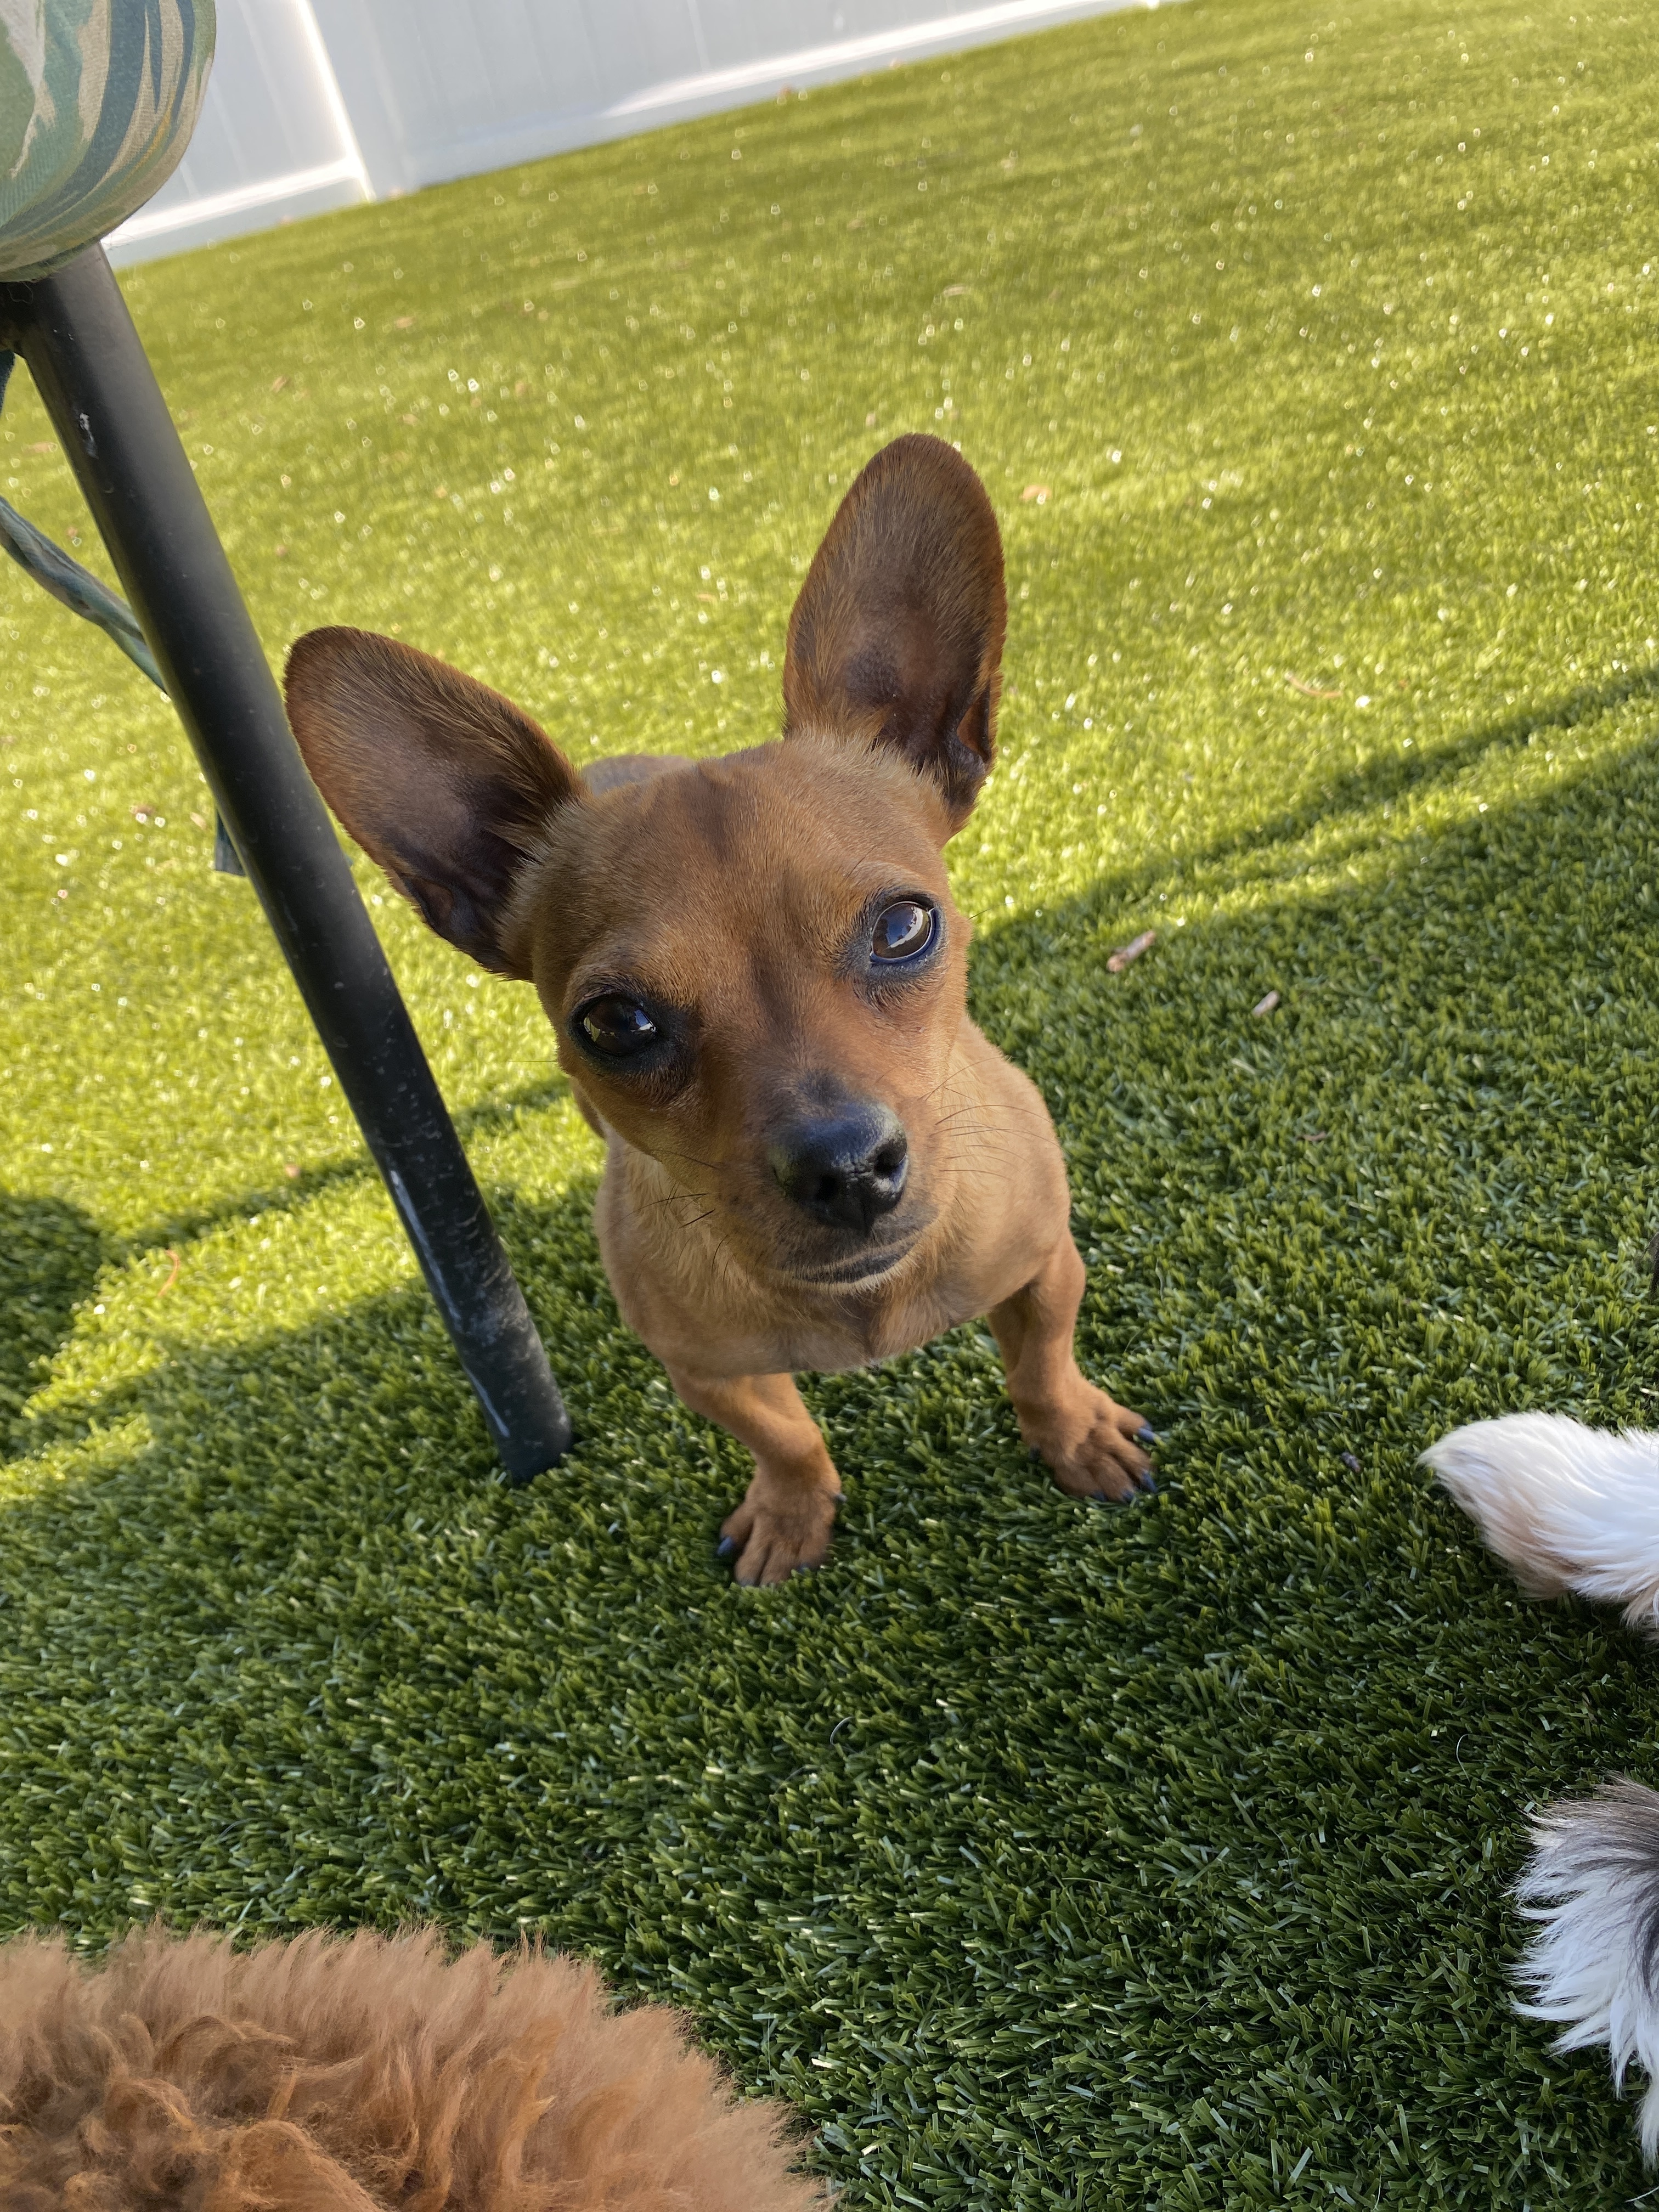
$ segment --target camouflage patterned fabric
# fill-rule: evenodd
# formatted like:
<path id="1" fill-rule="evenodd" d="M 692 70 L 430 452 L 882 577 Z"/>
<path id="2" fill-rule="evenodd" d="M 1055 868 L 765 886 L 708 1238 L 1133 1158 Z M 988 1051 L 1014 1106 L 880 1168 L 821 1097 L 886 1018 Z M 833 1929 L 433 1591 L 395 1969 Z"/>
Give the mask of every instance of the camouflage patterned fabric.
<path id="1" fill-rule="evenodd" d="M 42 276 L 91 242 L 106 235 L 151 197 L 177 166 L 195 126 L 212 56 L 216 28 L 215 0 L 0 0 L 0 279 Z"/>

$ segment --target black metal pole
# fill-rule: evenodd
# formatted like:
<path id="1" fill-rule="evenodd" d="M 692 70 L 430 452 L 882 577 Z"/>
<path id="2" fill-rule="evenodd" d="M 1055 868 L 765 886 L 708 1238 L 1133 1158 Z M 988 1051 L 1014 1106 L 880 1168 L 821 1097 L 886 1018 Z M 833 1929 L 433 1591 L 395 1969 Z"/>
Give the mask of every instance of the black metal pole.
<path id="1" fill-rule="evenodd" d="M 142 345 L 101 248 L 93 245 L 50 277 L 3 289 L 0 336 L 26 359 L 229 830 L 410 1238 L 509 1474 L 522 1480 L 555 1464 L 570 1445 L 570 1425 L 540 1341 L 326 813 L 287 725 L 280 695 Z"/>

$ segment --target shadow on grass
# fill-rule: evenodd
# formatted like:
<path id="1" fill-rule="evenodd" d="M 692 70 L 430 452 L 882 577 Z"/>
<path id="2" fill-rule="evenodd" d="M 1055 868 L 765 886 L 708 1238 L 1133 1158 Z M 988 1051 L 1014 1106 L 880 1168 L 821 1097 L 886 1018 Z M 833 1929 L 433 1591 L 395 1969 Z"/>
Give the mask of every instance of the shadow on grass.
<path id="1" fill-rule="evenodd" d="M 1625 708 L 1659 700 L 1659 663 L 1599 684 L 1581 685 L 1438 741 L 1419 738 L 1410 750 L 1378 755 L 1359 766 L 1342 769 L 1326 779 L 1316 795 L 1274 809 L 1209 840 L 1186 845 L 1173 855 L 1163 848 L 1144 865 L 1121 866 L 1102 877 L 1079 905 L 1085 911 L 1110 908 L 1167 882 L 1172 857 L 1183 875 L 1219 871 L 1218 890 L 1273 880 L 1289 853 L 1321 830 L 1346 822 L 1353 825 L 1352 850 L 1374 848 L 1380 825 L 1375 811 L 1387 803 L 1424 799 L 1451 787 L 1477 762 L 1525 748 L 1536 738 L 1557 736 Z"/>
<path id="2" fill-rule="evenodd" d="M 91 1291 L 108 1254 L 98 1225 L 81 1209 L 59 1198 L 0 1193 L 0 1435 L 18 1411 L 70 1329 L 74 1306 Z"/>
<path id="3" fill-rule="evenodd" d="M 194 1241 L 251 1213 L 277 1213 L 301 1209 L 325 1192 L 355 1184 L 378 1174 L 365 1147 L 351 1156 L 303 1169 L 280 1182 L 252 1186 L 210 1206 L 161 1214 L 112 1245 L 108 1256 L 124 1258 L 144 1250 Z M 496 1097 L 452 1110 L 452 1118 L 463 1143 L 509 1128 L 520 1115 L 538 1112 L 568 1097 L 568 1085 L 557 1070 L 547 1077 L 520 1085 Z M 549 1036 L 550 1058 L 554 1047 Z"/>
<path id="4" fill-rule="evenodd" d="M 142 1416 L 154 1441 L 143 1452 L 149 1480 L 161 1472 L 170 1445 L 206 1443 L 228 1469 L 274 1474 L 285 1455 L 328 1455 L 348 1435 L 368 1474 L 380 1444 L 393 1485 L 404 1467 L 447 1458 L 471 1477 L 498 1472 L 471 1397 L 425 1289 L 414 1281 L 404 1289 L 358 1302 L 308 1327 L 253 1334 L 232 1344 L 198 1346 L 175 1337 L 161 1367 L 84 1396 L 60 1396 L 17 1425 L 18 1440 L 32 1455 Z M 521 1279 L 531 1286 L 535 1317 L 561 1370 L 578 1376 L 622 1328 L 599 1265 L 591 1221 L 594 1182 L 588 1177 L 552 1204 L 530 1202 L 511 1189 L 492 1194 L 492 1212 Z M 38 1316 L 33 1334 L 47 1355 L 68 1336 L 73 1301 L 84 1296 L 105 1254 L 74 1210 L 42 1200 L 28 1215 L 37 1231 L 35 1288 L 23 1309 Z M 368 1163 L 351 1171 L 319 1176 L 308 1193 L 283 1194 L 294 1207 L 374 1171 Z M 58 1232 L 74 1230 L 41 1265 L 40 1231 Z M 199 1427 L 207 1409 L 222 1416 L 205 1440 Z M 207 1233 L 238 1212 L 231 1206 L 204 1224 Z M 410 1425 L 411 1407 L 418 1401 L 426 1417 Z"/>

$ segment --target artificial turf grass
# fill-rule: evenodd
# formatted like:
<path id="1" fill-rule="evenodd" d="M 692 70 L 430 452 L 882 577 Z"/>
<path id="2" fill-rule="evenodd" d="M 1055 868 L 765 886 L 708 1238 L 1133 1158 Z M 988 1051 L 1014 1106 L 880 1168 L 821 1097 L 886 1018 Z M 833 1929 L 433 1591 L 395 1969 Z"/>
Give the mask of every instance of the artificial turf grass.
<path id="1" fill-rule="evenodd" d="M 150 1908 L 253 1928 L 434 1911 L 459 1930 L 545 1927 L 643 1990 L 682 1996 L 749 2084 L 793 2096 L 860 2203 L 1605 2204 L 1639 2172 L 1595 2057 L 1564 2065 L 1508 2008 L 1506 1881 L 1526 1801 L 1648 1759 L 1652 1662 L 1602 1618 L 1519 1601 L 1412 1462 L 1453 1420 L 1530 1403 L 1643 1421 L 1657 1385 L 1638 1255 L 1652 1217 L 1652 610 L 1639 564 L 1650 497 L 1644 25 L 1401 9 L 1328 30 L 1278 6 L 1115 20 L 139 271 L 128 287 L 272 650 L 315 619 L 392 626 L 514 690 L 569 744 L 712 750 L 769 732 L 787 601 L 842 486 L 879 437 L 946 422 L 988 480 L 1007 531 L 1013 602 L 1003 766 L 952 864 L 975 918 L 975 1008 L 1055 1108 L 1092 1268 L 1085 1362 L 1169 1431 L 1164 1499 L 1128 1516 L 1078 1513 L 1025 1464 L 983 1334 L 968 1329 L 883 1371 L 811 1384 L 850 1491 L 830 1571 L 761 1601 L 725 1585 L 709 1551 L 742 1455 L 684 1412 L 615 1317 L 585 1222 L 597 1153 L 554 1075 L 535 1008 L 376 907 L 588 1441 L 551 1483 L 501 1490 L 465 1391 L 243 886 L 214 881 L 175 728 L 106 647 L 15 586 L 6 676 L 18 840 L 7 883 L 5 1285 L 23 1307 L 0 1382 L 30 1397 L 4 1480 L 0 1911 L 102 1936 Z M 61 530 L 76 509 L 23 394 L 7 409 L 16 502 Z M 1152 919 L 1154 952 L 1115 979 L 1100 956 Z"/>

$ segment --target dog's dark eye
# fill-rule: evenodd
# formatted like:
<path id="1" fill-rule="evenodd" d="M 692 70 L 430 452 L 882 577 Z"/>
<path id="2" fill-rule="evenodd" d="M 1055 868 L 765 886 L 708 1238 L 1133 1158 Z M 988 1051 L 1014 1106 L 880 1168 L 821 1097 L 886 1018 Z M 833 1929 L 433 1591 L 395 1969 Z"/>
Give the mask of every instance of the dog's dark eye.
<path id="1" fill-rule="evenodd" d="M 577 1024 L 586 1038 L 599 1052 L 611 1057 L 623 1058 L 636 1055 L 658 1041 L 659 1027 L 641 1005 L 618 994 L 606 994 L 586 1004 L 577 1015 Z"/>
<path id="2" fill-rule="evenodd" d="M 890 963 L 912 958 L 929 947 L 936 930 L 936 916 L 933 908 L 915 900 L 902 900 L 887 906 L 878 917 L 873 933 L 872 956 L 878 963 Z"/>

